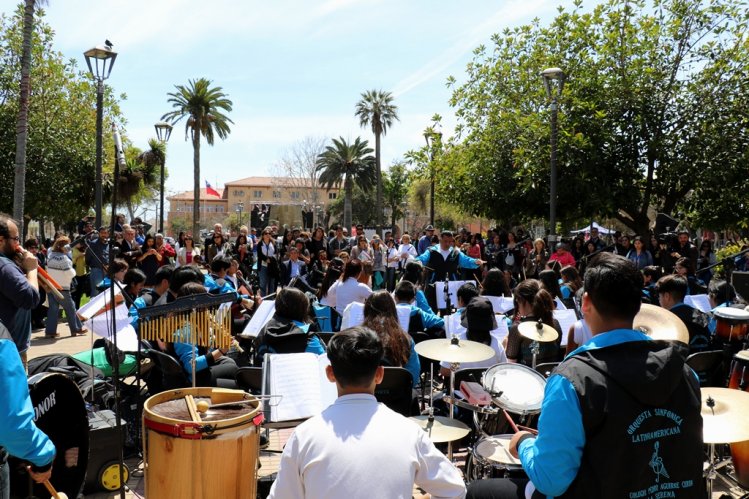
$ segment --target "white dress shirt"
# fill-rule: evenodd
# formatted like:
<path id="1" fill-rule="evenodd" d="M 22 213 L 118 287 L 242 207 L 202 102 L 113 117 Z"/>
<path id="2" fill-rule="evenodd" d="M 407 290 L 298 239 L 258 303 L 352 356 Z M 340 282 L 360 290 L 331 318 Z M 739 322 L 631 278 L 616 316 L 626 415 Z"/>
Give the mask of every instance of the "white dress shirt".
<path id="1" fill-rule="evenodd" d="M 372 294 L 372 291 L 370 287 L 357 281 L 355 277 L 350 277 L 337 286 L 335 291 L 336 299 L 335 308 L 342 315 L 349 303 L 356 302 L 363 303 L 368 296 Z"/>
<path id="2" fill-rule="evenodd" d="M 367 394 L 344 395 L 321 413 L 298 426 L 284 448 L 277 477 L 270 491 L 269 499 L 300 499 L 304 498 L 347 499 L 358 497 L 373 499 L 411 499 L 414 483 L 431 494 L 434 499 L 463 498 L 466 492 L 460 473 L 431 442 L 424 431 L 414 423 L 377 402 L 374 396 Z"/>

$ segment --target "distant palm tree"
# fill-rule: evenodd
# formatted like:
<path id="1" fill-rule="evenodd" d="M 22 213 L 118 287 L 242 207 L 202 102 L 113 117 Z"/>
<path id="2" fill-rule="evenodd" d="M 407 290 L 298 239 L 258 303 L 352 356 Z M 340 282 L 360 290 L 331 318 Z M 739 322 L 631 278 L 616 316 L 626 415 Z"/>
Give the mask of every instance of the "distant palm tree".
<path id="1" fill-rule="evenodd" d="M 344 227 L 350 227 L 352 223 L 352 208 L 351 204 L 353 184 L 354 180 L 362 190 L 370 190 L 376 181 L 374 169 L 375 163 L 375 157 L 370 154 L 374 151 L 368 147 L 368 142 L 357 137 L 353 144 L 348 144 L 342 137 L 338 139 L 332 139 L 334 145 L 329 145 L 317 158 L 316 167 L 319 174 L 319 182 L 328 189 L 339 187 L 343 182 L 344 188 Z"/>
<path id="2" fill-rule="evenodd" d="M 160 203 L 159 209 L 160 215 L 159 219 L 158 232 L 163 232 L 164 206 L 163 202 L 165 173 L 166 147 L 165 143 L 152 138 L 148 141 L 150 149 L 143 152 L 137 157 L 138 161 L 142 166 L 144 177 L 144 184 L 150 186 L 154 183 L 156 175 L 156 170 L 160 173 L 159 177 L 160 181 L 159 185 Z"/>
<path id="3" fill-rule="evenodd" d="M 19 222 L 19 232 L 22 237 L 25 233 L 24 224 L 25 184 L 26 162 L 26 149 L 28 137 L 28 116 L 29 106 L 32 39 L 34 24 L 34 14 L 36 7 L 46 4 L 46 0 L 25 0 L 24 7 L 24 19 L 21 64 L 21 74 L 19 106 L 16 130 L 15 176 L 14 183 L 13 217 Z"/>
<path id="4" fill-rule="evenodd" d="M 376 206 L 377 233 L 382 237 L 383 207 L 383 194 L 381 160 L 381 136 L 385 134 L 395 120 L 399 120 L 396 107 L 393 103 L 393 97 L 391 93 L 380 90 L 371 90 L 361 94 L 361 99 L 356 105 L 355 115 L 359 117 L 361 127 L 370 126 L 375 137 L 376 177 L 377 181 Z"/>
<path id="5" fill-rule="evenodd" d="M 231 112 L 233 104 L 222 91 L 221 87 L 211 87 L 211 81 L 204 78 L 195 80 L 189 80 L 187 86 L 175 85 L 176 92 L 168 93 L 168 101 L 176 109 L 163 115 L 161 119 L 174 124 L 186 117 L 185 132 L 186 141 L 189 135 L 192 140 L 194 152 L 194 186 L 193 219 L 192 232 L 196 238 L 200 233 L 200 195 L 201 191 L 200 180 L 200 137 L 204 136 L 208 145 L 213 145 L 215 135 L 224 140 L 231 131 L 229 125 L 234 123 L 223 112 Z"/>

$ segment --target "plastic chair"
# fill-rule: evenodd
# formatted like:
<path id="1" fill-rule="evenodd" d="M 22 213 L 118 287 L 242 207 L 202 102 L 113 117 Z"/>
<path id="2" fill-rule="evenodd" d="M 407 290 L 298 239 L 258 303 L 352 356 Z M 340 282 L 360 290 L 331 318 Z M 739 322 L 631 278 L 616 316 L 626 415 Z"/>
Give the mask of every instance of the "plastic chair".
<path id="1" fill-rule="evenodd" d="M 709 351 L 694 353 L 688 356 L 685 363 L 694 370 L 698 377 L 701 386 L 708 387 L 724 387 L 727 375 L 726 363 L 724 365 L 725 355 L 722 350 Z"/>
<path id="2" fill-rule="evenodd" d="M 318 336 L 325 345 L 327 345 L 335 333 L 333 332 L 321 332 L 316 334 L 318 335 Z"/>
<path id="3" fill-rule="evenodd" d="M 144 380 L 148 387 L 150 394 L 153 395 L 169 390 L 188 387 L 191 384 L 178 360 L 168 354 L 155 350 L 148 350 L 148 357 L 153 364 L 153 367 L 148 373 Z"/>
<path id="4" fill-rule="evenodd" d="M 377 400 L 396 412 L 406 417 L 411 416 L 414 405 L 412 387 L 413 380 L 410 372 L 404 368 L 400 367 L 384 367 L 385 372 L 382 382 L 375 387 L 375 396 Z"/>
<path id="5" fill-rule="evenodd" d="M 333 331 L 331 307 L 328 306 L 314 305 L 315 315 L 321 332 L 331 332 Z"/>
<path id="6" fill-rule="evenodd" d="M 236 382 L 240 389 L 255 394 L 260 394 L 262 390 L 262 367 L 240 367 L 236 373 Z"/>

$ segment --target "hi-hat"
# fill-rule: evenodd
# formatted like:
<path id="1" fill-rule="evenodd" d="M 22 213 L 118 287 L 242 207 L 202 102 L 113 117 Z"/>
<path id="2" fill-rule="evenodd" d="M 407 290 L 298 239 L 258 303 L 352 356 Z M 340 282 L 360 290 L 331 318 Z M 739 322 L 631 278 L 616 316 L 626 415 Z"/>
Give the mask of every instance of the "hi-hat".
<path id="1" fill-rule="evenodd" d="M 451 363 L 474 362 L 479 362 L 490 358 L 495 355 L 493 348 L 485 344 L 467 340 L 458 340 L 458 338 L 450 339 L 435 339 L 423 341 L 415 345 L 415 350 L 418 354 L 433 360 L 445 361 Z"/>
<path id="2" fill-rule="evenodd" d="M 677 316 L 671 312 L 659 306 L 647 304 L 642 304 L 640 310 L 633 320 L 633 329 L 641 331 L 656 340 L 676 340 L 689 345 L 689 333 L 683 321 Z"/>
<path id="3" fill-rule="evenodd" d="M 525 321 L 518 324 L 518 331 L 523 336 L 534 341 L 543 342 L 548 342 L 555 341 L 559 336 L 557 331 L 552 327 L 540 321 Z"/>
<path id="4" fill-rule="evenodd" d="M 737 389 L 721 388 L 709 388 L 701 388 L 702 401 L 701 410 L 703 421 L 703 437 L 704 443 L 731 443 L 749 440 L 749 419 L 747 415 L 749 411 L 749 393 Z"/>
<path id="5" fill-rule="evenodd" d="M 436 416 L 430 421 L 427 415 L 408 418 L 414 422 L 427 433 L 430 439 L 434 443 L 448 442 L 461 439 L 470 432 L 470 428 L 459 420 L 451 419 L 447 417 Z"/>

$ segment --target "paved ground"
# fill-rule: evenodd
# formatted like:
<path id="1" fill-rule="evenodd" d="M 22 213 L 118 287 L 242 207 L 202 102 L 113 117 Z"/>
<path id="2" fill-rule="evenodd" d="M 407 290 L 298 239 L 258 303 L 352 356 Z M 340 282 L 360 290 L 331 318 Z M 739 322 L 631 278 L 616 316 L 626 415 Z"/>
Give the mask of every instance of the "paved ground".
<path id="1" fill-rule="evenodd" d="M 71 337 L 66 323 L 58 325 L 58 332 L 61 336 L 53 340 L 44 338 L 44 329 L 35 331 L 32 335 L 32 345 L 29 354 L 29 358 L 58 353 L 71 354 L 90 349 L 94 339 L 91 333 L 84 336 Z M 270 432 L 270 444 L 267 451 L 261 452 L 260 459 L 261 466 L 258 474 L 262 483 L 269 484 L 277 470 L 281 451 L 292 430 L 275 430 Z M 145 497 L 144 492 L 145 484 L 143 474 L 142 464 L 138 458 L 126 460 L 131 473 L 125 497 L 129 499 Z M 737 487 L 730 487 L 718 479 L 716 483 L 712 499 L 741 498 L 746 492 Z M 107 499 L 119 497 L 119 493 L 97 493 L 84 496 L 91 499 Z M 465 448 L 454 456 L 456 463 L 462 468 L 465 461 Z"/>

